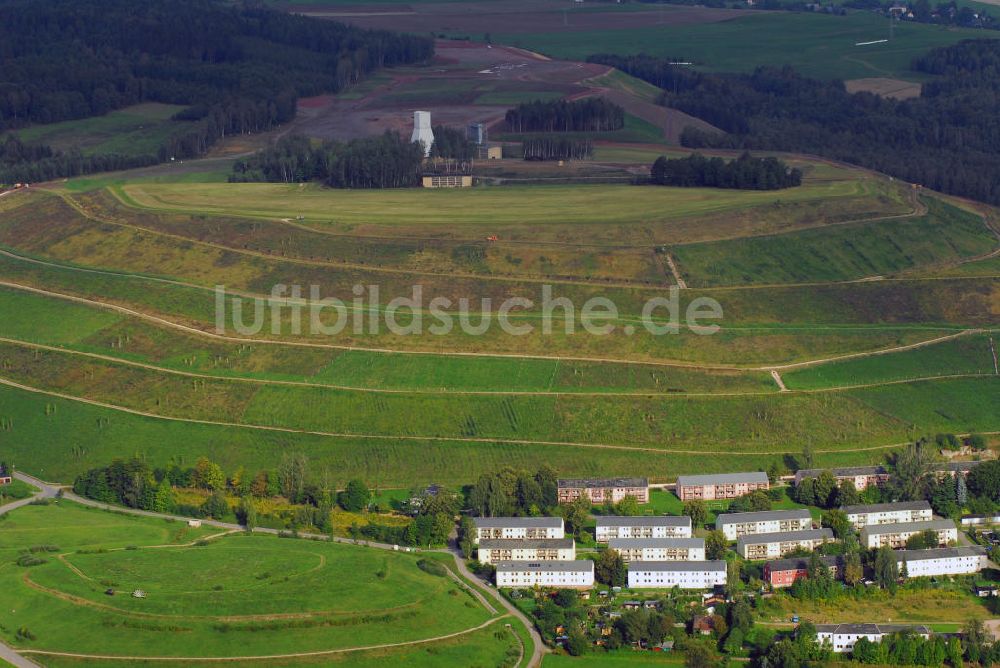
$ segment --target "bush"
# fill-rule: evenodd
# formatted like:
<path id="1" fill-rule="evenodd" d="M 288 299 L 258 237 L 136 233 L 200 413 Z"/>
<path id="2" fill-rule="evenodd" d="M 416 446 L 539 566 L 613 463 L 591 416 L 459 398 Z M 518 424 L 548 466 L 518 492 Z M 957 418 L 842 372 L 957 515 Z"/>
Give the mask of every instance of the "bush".
<path id="1" fill-rule="evenodd" d="M 442 564 L 436 561 L 425 559 L 419 559 L 416 563 L 419 568 L 429 574 L 440 577 L 445 577 L 448 573 L 448 569 Z"/>

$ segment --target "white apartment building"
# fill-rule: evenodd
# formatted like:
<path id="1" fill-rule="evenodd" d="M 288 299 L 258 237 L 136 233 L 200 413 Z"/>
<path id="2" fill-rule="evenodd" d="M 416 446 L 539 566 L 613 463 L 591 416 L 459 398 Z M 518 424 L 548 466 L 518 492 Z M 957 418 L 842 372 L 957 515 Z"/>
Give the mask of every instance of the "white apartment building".
<path id="1" fill-rule="evenodd" d="M 848 653 L 852 651 L 856 642 L 863 637 L 872 642 L 881 642 L 886 635 L 907 631 L 911 631 L 926 639 L 930 637 L 931 631 L 925 626 L 918 626 L 883 624 L 816 624 L 817 641 L 821 644 L 827 643 L 835 653 Z"/>
<path id="2" fill-rule="evenodd" d="M 840 509 L 846 514 L 849 520 L 857 530 L 870 525 L 903 523 L 928 521 L 934 518 L 929 502 L 923 501 L 904 502 L 869 505 L 854 505 L 844 506 Z"/>
<path id="3" fill-rule="evenodd" d="M 734 541 L 741 536 L 752 534 L 764 534 L 805 530 L 812 528 L 812 518 L 808 509 L 799 509 L 738 513 L 729 513 L 719 514 L 716 519 L 716 529 L 722 532 L 728 540 Z"/>
<path id="4" fill-rule="evenodd" d="M 866 525 L 860 532 L 860 542 L 863 547 L 873 549 L 886 545 L 894 549 L 905 547 L 906 542 L 910 537 L 929 530 L 934 531 L 938 534 L 939 545 L 946 546 L 951 543 L 957 541 L 958 535 L 954 522 L 946 519 L 936 519 L 936 520 L 891 524 Z"/>
<path id="5" fill-rule="evenodd" d="M 562 517 L 497 517 L 491 518 L 477 517 L 472 519 L 475 529 L 474 543 L 478 545 L 479 541 L 485 539 L 559 539 L 564 538 L 564 523 Z"/>
<path id="6" fill-rule="evenodd" d="M 653 562 L 635 562 L 630 565 L 628 572 L 628 587 L 632 589 L 645 588 L 670 589 L 676 586 L 683 589 L 711 589 L 718 585 L 725 585 L 727 578 L 727 566 L 724 560 L 712 561 L 675 561 Z"/>
<path id="7" fill-rule="evenodd" d="M 634 516 L 597 516 L 596 521 L 595 538 L 597 542 L 607 542 L 612 539 L 643 538 L 690 538 L 692 534 L 692 525 L 690 517 L 684 516 L 654 516 L 650 517 Z"/>
<path id="8" fill-rule="evenodd" d="M 705 561 L 705 540 L 700 538 L 626 538 L 622 539 L 610 539 L 609 548 L 619 552 L 626 563 L 637 561 Z"/>
<path id="9" fill-rule="evenodd" d="M 549 587 L 587 589 L 594 586 L 594 562 L 590 560 L 572 560 L 570 561 L 501 561 L 496 564 L 496 580 L 498 588 L 510 588 Z"/>
<path id="10" fill-rule="evenodd" d="M 901 572 L 904 564 L 909 577 L 927 577 L 934 576 L 975 574 L 988 567 L 989 560 L 985 549 L 979 546 L 944 548 L 919 550 L 900 550 L 896 552 L 897 562 Z"/>
<path id="11" fill-rule="evenodd" d="M 737 540 L 737 553 L 747 560 L 755 560 L 778 559 L 799 548 L 803 548 L 812 551 L 824 543 L 833 540 L 832 530 L 825 528 L 796 531 L 761 534 L 751 534 L 740 536 Z"/>
<path id="12" fill-rule="evenodd" d="M 477 557 L 481 563 L 496 563 L 500 561 L 571 561 L 576 558 L 575 541 L 570 537 L 560 539 L 483 539 L 478 542 Z"/>

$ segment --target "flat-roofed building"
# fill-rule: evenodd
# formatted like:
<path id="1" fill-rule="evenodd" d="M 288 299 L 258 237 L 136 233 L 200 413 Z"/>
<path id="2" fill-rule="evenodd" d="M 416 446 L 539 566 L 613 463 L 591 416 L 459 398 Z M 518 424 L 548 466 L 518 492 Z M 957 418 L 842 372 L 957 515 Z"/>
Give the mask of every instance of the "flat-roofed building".
<path id="1" fill-rule="evenodd" d="M 938 536 L 939 546 L 946 546 L 956 541 L 958 536 L 956 526 L 951 520 L 943 519 L 937 519 L 929 521 L 871 525 L 863 527 L 860 533 L 860 541 L 862 546 L 869 549 L 874 549 L 886 545 L 894 549 L 905 547 L 906 541 L 913 536 L 928 531 L 934 531 Z"/>
<path id="2" fill-rule="evenodd" d="M 628 587 L 633 589 L 644 588 L 656 588 L 669 589 L 676 586 L 682 589 L 710 589 L 727 583 L 727 566 L 725 560 L 714 560 L 712 561 L 687 561 L 635 562 L 630 565 L 628 572 Z"/>
<path id="3" fill-rule="evenodd" d="M 698 499 L 711 500 L 736 498 L 757 490 L 767 490 L 769 486 L 769 480 L 765 472 L 742 472 L 733 473 L 702 475 L 687 475 L 679 476 L 676 485 L 677 496 L 684 501 Z"/>
<path id="4" fill-rule="evenodd" d="M 571 560 L 567 561 L 501 561 L 496 564 L 496 585 L 501 588 L 553 587 L 560 588 L 589 589 L 594 586 L 594 562 L 590 560 Z"/>
<path id="5" fill-rule="evenodd" d="M 862 491 L 872 486 L 879 486 L 889 481 L 890 473 L 886 468 L 881 466 L 865 466 L 863 467 L 847 467 L 827 469 L 801 469 L 796 472 L 794 482 L 797 487 L 803 480 L 816 478 L 825 470 L 829 470 L 837 481 L 839 483 L 847 481 L 851 482 L 858 491 Z"/>
<path id="6" fill-rule="evenodd" d="M 916 550 L 898 550 L 895 554 L 898 565 L 901 570 L 905 562 L 908 577 L 926 577 L 948 575 L 961 575 L 977 573 L 988 567 L 989 559 L 985 548 L 977 546 Z"/>
<path id="7" fill-rule="evenodd" d="M 777 588 L 791 586 L 795 581 L 808 575 L 810 557 L 794 557 L 767 561 L 763 567 L 763 579 L 773 587 Z M 835 556 L 818 556 L 819 561 L 822 565 L 828 568 L 835 579 L 840 579 L 843 575 L 842 558 Z"/>
<path id="8" fill-rule="evenodd" d="M 561 479 L 557 480 L 558 498 L 559 503 L 570 503 L 584 495 L 594 504 L 601 504 L 608 500 L 616 504 L 628 496 L 632 496 L 640 503 L 649 503 L 649 487 L 647 478 L 635 477 L 631 478 L 624 477 L 620 478 L 586 479 Z"/>
<path id="9" fill-rule="evenodd" d="M 606 542 L 613 538 L 664 538 L 671 537 L 686 538 L 692 536 L 692 523 L 690 517 L 686 516 L 597 516 L 596 521 L 595 536 L 596 542 Z"/>
<path id="10" fill-rule="evenodd" d="M 877 643 L 882 641 L 885 636 L 897 633 L 910 632 L 927 639 L 931 634 L 930 628 L 922 625 L 868 624 L 816 624 L 817 639 L 820 644 L 828 644 L 835 653 L 848 653 L 852 651 L 856 642 L 861 638 L 866 638 L 870 641 Z"/>
<path id="11" fill-rule="evenodd" d="M 610 539 L 609 548 L 619 552 L 626 563 L 637 561 L 705 561 L 705 541 L 701 538 L 627 538 L 623 539 Z"/>
<path id="12" fill-rule="evenodd" d="M 477 553 L 478 560 L 483 563 L 496 563 L 500 561 L 570 561 L 576 559 L 575 541 L 570 537 L 560 539 L 483 539 L 479 541 Z"/>
<path id="13" fill-rule="evenodd" d="M 752 534 L 741 536 L 737 539 L 737 553 L 746 559 L 753 560 L 776 559 L 782 557 L 795 550 L 802 548 L 812 551 L 824 543 L 833 540 L 833 532 L 828 528 L 796 531 L 772 533 L 768 534 Z"/>
<path id="14" fill-rule="evenodd" d="M 869 505 L 848 505 L 840 508 L 847 515 L 847 519 L 858 529 L 871 525 L 927 521 L 934 518 L 930 504 L 925 500 L 915 501 L 877 504 Z"/>
<path id="15" fill-rule="evenodd" d="M 733 541 L 742 535 L 798 531 L 812 528 L 812 517 L 807 509 L 797 509 L 753 512 L 739 513 L 727 513 L 719 514 L 716 519 L 716 529 L 722 532 L 728 540 Z"/>
<path id="16" fill-rule="evenodd" d="M 478 545 L 479 541 L 485 539 L 559 539 L 564 538 L 564 523 L 562 517 L 495 517 L 491 518 L 477 517 L 472 520 L 475 527 L 474 543 Z"/>

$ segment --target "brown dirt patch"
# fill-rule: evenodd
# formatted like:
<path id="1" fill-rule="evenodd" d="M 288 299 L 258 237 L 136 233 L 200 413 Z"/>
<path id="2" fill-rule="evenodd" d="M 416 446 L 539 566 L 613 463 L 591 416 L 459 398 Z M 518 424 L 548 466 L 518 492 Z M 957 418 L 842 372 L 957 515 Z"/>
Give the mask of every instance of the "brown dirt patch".
<path id="1" fill-rule="evenodd" d="M 875 77 L 851 80 L 845 82 L 846 89 L 851 93 L 862 92 L 869 92 L 883 97 L 897 99 L 907 99 L 917 97 L 921 94 L 921 84 L 888 78 Z"/>

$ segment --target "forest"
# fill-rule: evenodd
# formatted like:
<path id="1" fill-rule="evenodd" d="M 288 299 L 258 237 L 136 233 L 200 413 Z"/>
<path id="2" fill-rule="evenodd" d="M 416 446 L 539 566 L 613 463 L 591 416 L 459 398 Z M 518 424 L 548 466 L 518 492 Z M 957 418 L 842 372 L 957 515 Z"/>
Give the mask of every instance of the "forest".
<path id="1" fill-rule="evenodd" d="M 582 139 L 554 136 L 543 136 L 541 137 L 528 137 L 523 140 L 522 144 L 524 160 L 534 161 L 553 160 L 586 159 L 592 157 L 594 144 L 588 139 Z"/>
<path id="2" fill-rule="evenodd" d="M 4 161 L 0 181 L 30 181 L 198 155 L 223 136 L 264 131 L 293 118 L 298 97 L 340 91 L 381 67 L 427 60 L 433 53 L 433 41 L 423 37 L 360 29 L 337 23 L 298 16 L 251 4 L 235 5 L 217 0 L 56 0 L 39 4 L 30 0 L 1 0 L 0 5 L 0 56 L 4 64 L 4 81 L 0 86 L 0 130 L 95 116 L 144 101 L 192 105 L 175 119 L 190 122 L 190 129 L 169 141 L 154 155 L 129 158 L 56 154 L 38 160 Z"/>
<path id="3" fill-rule="evenodd" d="M 550 101 L 535 101 L 521 104 L 507 111 L 505 119 L 508 130 L 512 132 L 601 132 L 621 129 L 624 125 L 624 110 L 619 106 L 601 97 L 594 97 L 573 101 L 560 100 Z"/>
<path id="4" fill-rule="evenodd" d="M 938 48 L 912 63 L 916 70 L 942 77 L 925 84 L 920 97 L 907 100 L 888 99 L 864 92 L 849 94 L 841 81 L 818 81 L 800 76 L 791 68 L 760 68 L 751 74 L 712 74 L 678 70 L 669 60 L 644 56 L 625 58 L 607 55 L 593 56 L 590 60 L 613 66 L 665 89 L 660 102 L 707 121 L 726 134 L 687 128 L 680 137 L 687 147 L 806 152 L 867 167 L 947 193 L 1000 204 L 1000 116 L 996 113 L 1000 100 L 1000 40 L 968 40 L 953 46 Z"/>
<path id="5" fill-rule="evenodd" d="M 802 173 L 800 169 L 791 169 L 782 161 L 774 157 L 755 158 L 745 151 L 738 159 L 727 161 L 719 157 L 707 158 L 697 152 L 685 158 L 671 159 L 661 156 L 652 164 L 650 180 L 653 184 L 680 187 L 708 187 L 734 189 L 775 190 L 801 185 Z"/>

